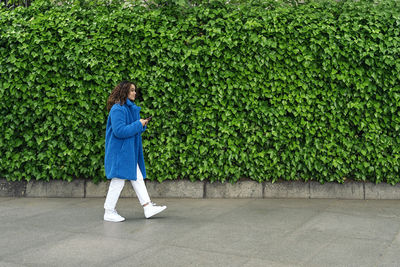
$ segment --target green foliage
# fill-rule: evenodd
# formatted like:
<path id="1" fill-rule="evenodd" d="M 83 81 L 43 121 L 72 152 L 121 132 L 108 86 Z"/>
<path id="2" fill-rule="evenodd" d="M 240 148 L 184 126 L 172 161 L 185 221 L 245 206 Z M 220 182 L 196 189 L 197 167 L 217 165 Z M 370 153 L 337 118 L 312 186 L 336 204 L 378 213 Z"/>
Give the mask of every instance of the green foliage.
<path id="1" fill-rule="evenodd" d="M 398 1 L 387 0 L 376 3 L 372 1 L 322 1 L 296 5 L 287 2 L 265 1 L 190 1 L 165 1 L 171 4 L 124 4 L 92 5 L 88 2 L 72 5 L 55 5 L 40 1 L 34 2 L 31 7 L 12 10 L 0 9 L 0 164 L 0 176 L 10 180 L 90 178 L 96 180 L 103 179 L 104 138 L 107 115 L 106 100 L 113 87 L 121 80 L 135 80 L 142 91 L 142 97 L 138 101 L 144 116 L 154 115 L 143 137 L 146 165 L 149 178 L 158 180 L 187 178 L 191 180 L 227 181 L 234 182 L 243 176 L 260 181 L 279 179 L 333 181 L 342 182 L 346 179 L 379 182 L 398 183 L 400 162 L 400 61 L 400 5 Z"/>

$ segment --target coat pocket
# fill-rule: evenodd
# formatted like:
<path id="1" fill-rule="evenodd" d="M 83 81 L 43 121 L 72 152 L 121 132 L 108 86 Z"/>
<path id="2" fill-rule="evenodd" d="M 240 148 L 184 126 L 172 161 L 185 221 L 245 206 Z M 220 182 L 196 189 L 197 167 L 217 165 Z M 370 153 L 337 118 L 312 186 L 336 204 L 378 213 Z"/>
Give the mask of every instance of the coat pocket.
<path id="1" fill-rule="evenodd" d="M 129 139 L 124 139 L 120 150 L 123 153 L 127 153 L 125 152 L 133 153 L 133 139 L 131 138 L 127 138 Z"/>

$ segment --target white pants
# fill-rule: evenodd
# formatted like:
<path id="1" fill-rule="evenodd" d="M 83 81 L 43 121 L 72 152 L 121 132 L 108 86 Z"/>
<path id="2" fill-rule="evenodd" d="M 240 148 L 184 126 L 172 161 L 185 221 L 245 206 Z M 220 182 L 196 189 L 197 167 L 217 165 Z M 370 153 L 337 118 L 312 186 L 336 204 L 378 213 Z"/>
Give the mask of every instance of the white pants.
<path id="1" fill-rule="evenodd" d="M 115 210 L 115 208 L 121 192 L 125 184 L 125 179 L 113 178 L 110 183 L 109 188 L 105 202 L 104 209 L 109 210 Z M 137 165 L 137 181 L 131 180 L 131 183 L 133 187 L 141 205 L 143 205 L 150 202 L 150 198 L 148 194 L 147 189 L 144 182 L 143 176 L 140 170 L 139 165 Z"/>

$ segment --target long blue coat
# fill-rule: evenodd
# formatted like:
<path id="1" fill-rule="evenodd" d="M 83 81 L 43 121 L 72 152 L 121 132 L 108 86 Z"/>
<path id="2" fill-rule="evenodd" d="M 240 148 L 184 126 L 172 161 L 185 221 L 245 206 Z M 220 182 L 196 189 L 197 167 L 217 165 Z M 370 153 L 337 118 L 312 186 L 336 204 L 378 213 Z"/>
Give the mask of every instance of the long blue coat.
<path id="1" fill-rule="evenodd" d="M 146 175 L 144 159 L 141 134 L 145 131 L 146 127 L 143 127 L 140 121 L 140 108 L 128 99 L 122 107 L 119 103 L 114 104 L 109 112 L 106 129 L 105 152 L 105 170 L 107 179 L 117 178 L 131 180 L 137 180 L 137 165 L 138 163 L 144 179 Z"/>

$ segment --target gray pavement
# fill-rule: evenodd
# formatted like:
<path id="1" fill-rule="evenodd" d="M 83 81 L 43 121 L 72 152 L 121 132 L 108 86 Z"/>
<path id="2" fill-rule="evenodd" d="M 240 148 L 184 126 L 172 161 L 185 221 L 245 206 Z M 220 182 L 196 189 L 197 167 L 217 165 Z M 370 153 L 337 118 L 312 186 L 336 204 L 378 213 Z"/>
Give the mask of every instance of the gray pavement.
<path id="1" fill-rule="evenodd" d="M 136 198 L 123 198 L 119 200 L 118 211 L 128 219 L 122 223 L 111 223 L 102 221 L 104 198 L 0 198 L 0 266 L 184 266 L 371 266 L 400 266 L 400 200 L 343 200 L 307 199 L 152 199 L 157 203 L 166 204 L 169 208 L 159 216 L 146 220 Z"/>

